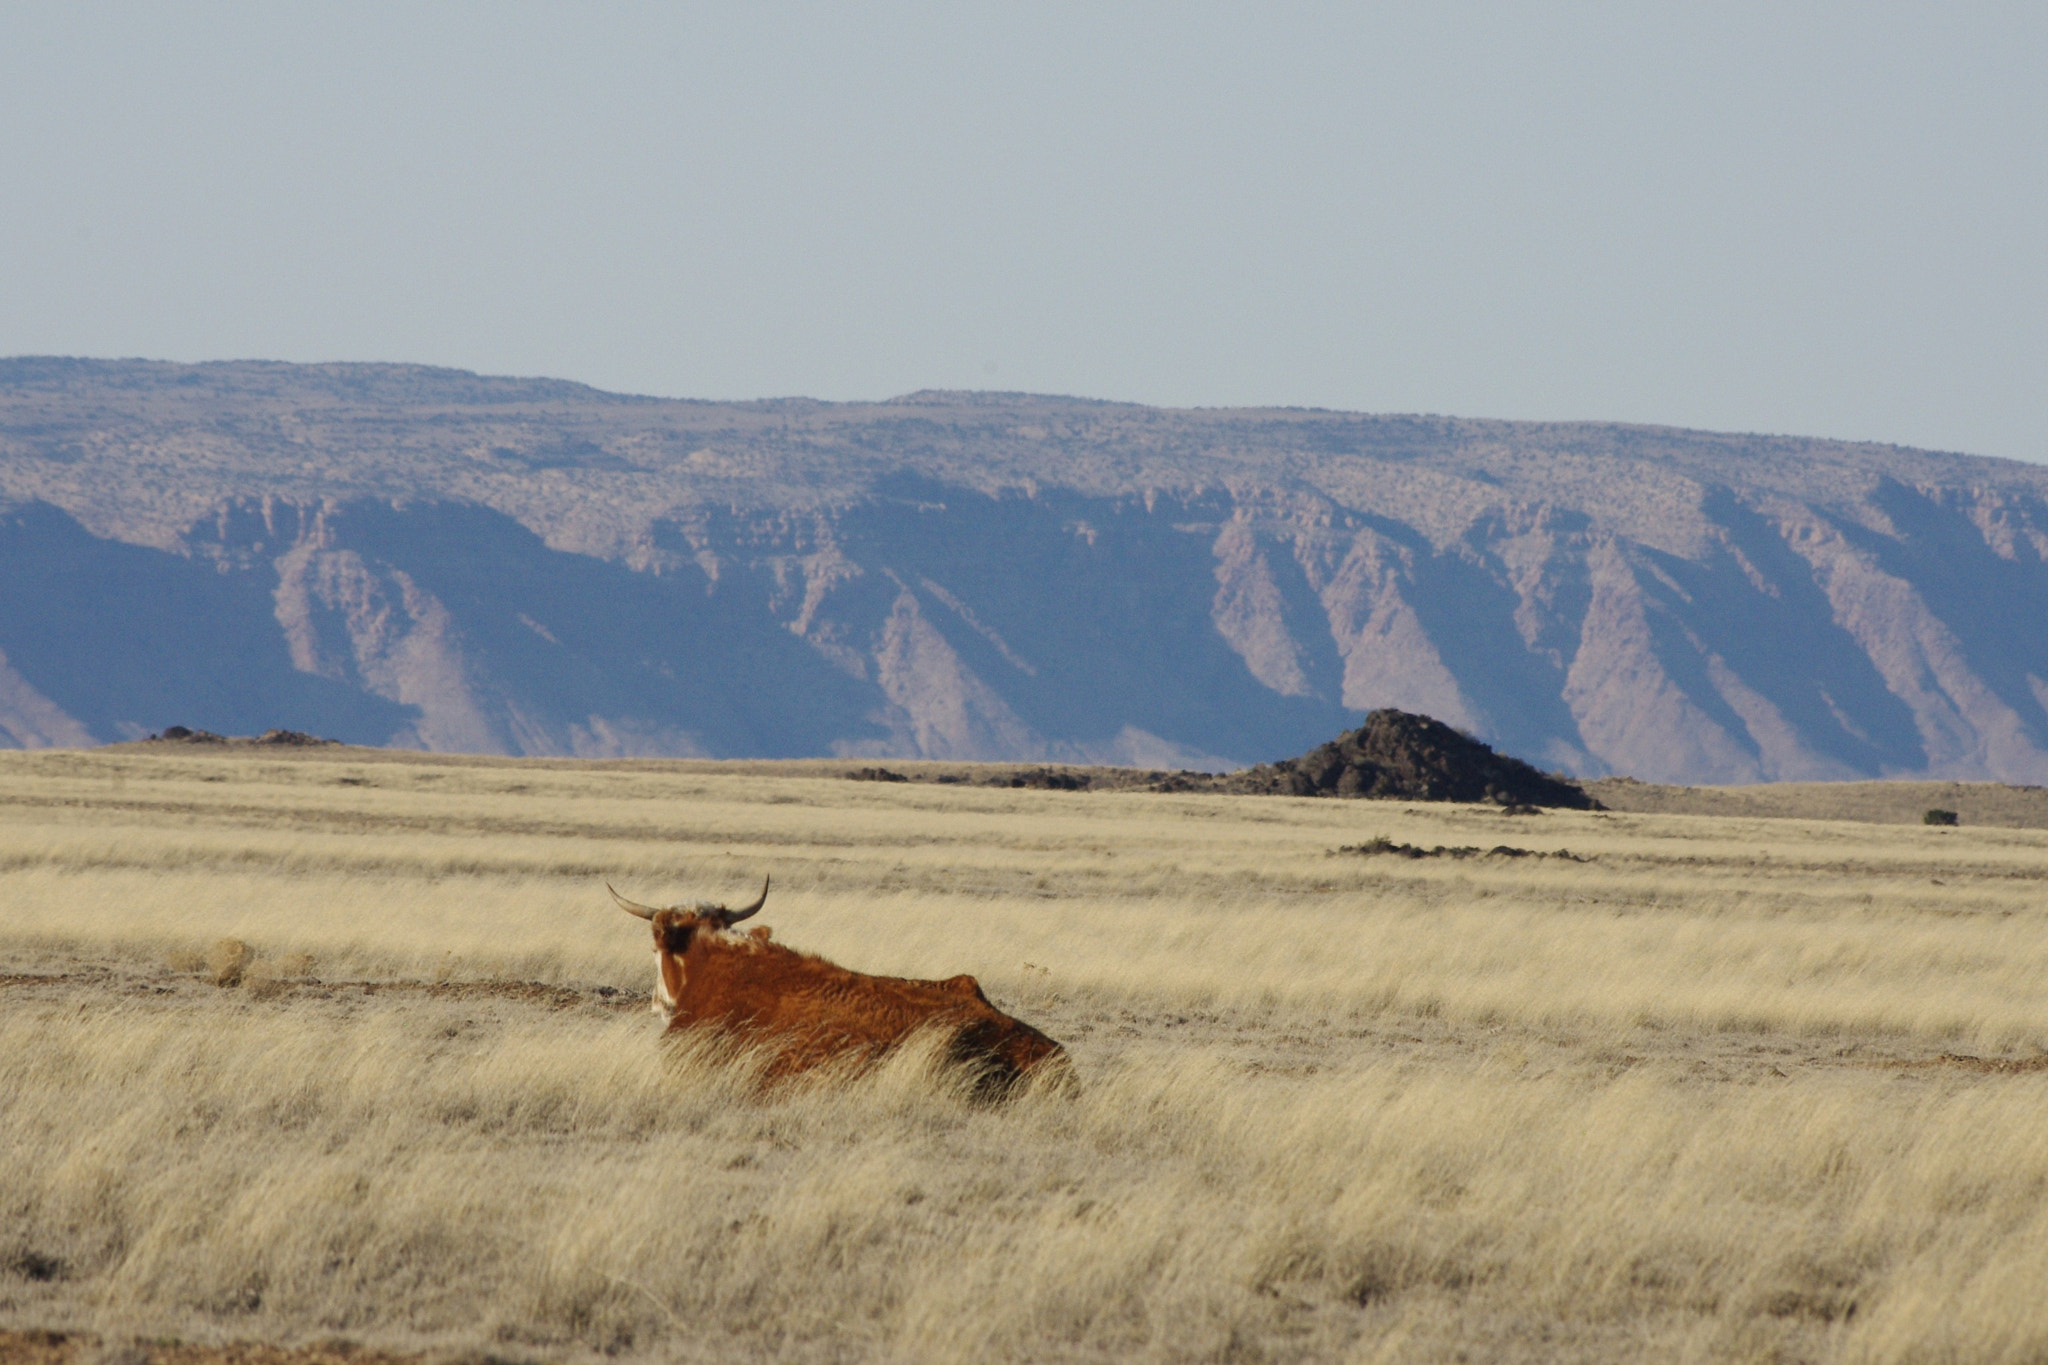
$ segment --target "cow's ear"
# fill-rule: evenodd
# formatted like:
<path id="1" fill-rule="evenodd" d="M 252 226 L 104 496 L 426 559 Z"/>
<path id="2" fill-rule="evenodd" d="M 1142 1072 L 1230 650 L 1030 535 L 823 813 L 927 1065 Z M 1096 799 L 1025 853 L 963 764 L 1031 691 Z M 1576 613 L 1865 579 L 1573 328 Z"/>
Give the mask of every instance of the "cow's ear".
<path id="1" fill-rule="evenodd" d="M 946 980 L 943 984 L 946 989 L 954 993 L 977 999 L 983 998 L 977 981 L 973 976 L 962 974 Z"/>

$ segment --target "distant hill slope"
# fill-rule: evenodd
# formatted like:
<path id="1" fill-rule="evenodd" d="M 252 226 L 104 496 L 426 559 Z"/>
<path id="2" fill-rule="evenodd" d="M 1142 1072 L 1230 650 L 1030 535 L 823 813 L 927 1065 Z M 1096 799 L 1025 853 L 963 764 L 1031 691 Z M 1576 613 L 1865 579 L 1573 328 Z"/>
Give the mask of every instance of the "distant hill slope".
<path id="1" fill-rule="evenodd" d="M 1388 705 L 1445 718 L 1508 753 L 1575 774 L 1692 783 L 1899 775 L 2048 782 L 2048 468 L 1878 446 L 1598 424 L 1529 424 L 1289 410 L 1173 410 L 1017 394 L 919 394 L 879 404 L 684 402 L 411 366 L 0 360 L 0 744 L 77 744 L 128 738 L 174 723 L 243 734 L 283 726 L 365 743 L 528 753 L 978 758 L 1218 766 L 1299 754 Z"/>

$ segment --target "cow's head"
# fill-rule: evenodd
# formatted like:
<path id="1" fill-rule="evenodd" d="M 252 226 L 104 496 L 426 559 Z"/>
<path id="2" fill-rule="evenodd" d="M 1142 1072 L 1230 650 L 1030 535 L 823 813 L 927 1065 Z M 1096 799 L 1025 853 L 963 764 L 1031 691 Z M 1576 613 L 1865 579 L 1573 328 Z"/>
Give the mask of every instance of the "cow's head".
<path id="1" fill-rule="evenodd" d="M 765 878 L 761 894 L 753 903 L 737 909 L 709 903 L 661 908 L 648 906 L 626 899 L 607 883 L 607 889 L 617 904 L 629 913 L 651 922 L 653 931 L 656 974 L 653 1009 L 658 1016 L 670 1017 L 680 999 L 685 980 L 683 958 L 696 932 L 725 930 L 757 913 L 764 906 L 771 878 Z"/>

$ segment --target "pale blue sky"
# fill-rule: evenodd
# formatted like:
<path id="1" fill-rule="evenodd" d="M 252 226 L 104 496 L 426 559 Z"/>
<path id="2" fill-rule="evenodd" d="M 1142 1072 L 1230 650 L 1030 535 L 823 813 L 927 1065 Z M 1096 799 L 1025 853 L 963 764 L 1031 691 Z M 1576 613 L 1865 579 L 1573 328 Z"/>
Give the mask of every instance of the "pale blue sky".
<path id="1" fill-rule="evenodd" d="M 1286 404 L 1526 418 L 1596 418 L 1862 438 L 2048 460 L 2048 5 L 1497 5 L 183 5 L 7 5 L 0 13 L 0 353 L 411 360 L 677 396 L 877 398 L 928 386 L 1022 389 L 1176 404 Z"/>

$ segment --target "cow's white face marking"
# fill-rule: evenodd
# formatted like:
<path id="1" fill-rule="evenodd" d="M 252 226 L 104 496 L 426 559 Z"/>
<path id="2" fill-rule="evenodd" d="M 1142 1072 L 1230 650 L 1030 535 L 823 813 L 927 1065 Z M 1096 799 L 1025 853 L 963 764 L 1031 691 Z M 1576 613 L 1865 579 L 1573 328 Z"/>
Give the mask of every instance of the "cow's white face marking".
<path id="1" fill-rule="evenodd" d="M 654 950 L 655 980 L 651 1009 L 656 1015 L 665 1019 L 672 1016 L 677 1006 L 680 990 L 684 981 L 685 964 L 680 957 L 665 954 L 658 944 Z M 673 986 L 669 978 L 673 972 Z"/>

